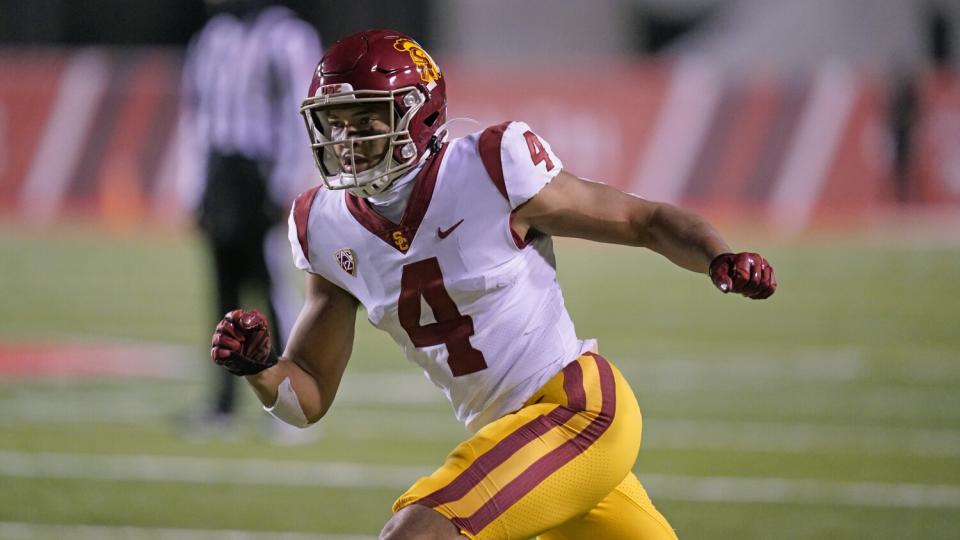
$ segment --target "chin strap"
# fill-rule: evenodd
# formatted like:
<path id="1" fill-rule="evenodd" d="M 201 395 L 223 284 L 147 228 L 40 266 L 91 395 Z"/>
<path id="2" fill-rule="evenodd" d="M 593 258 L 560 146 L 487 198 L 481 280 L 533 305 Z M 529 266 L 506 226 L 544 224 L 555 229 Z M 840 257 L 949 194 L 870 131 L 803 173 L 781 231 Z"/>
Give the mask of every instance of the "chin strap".
<path id="1" fill-rule="evenodd" d="M 448 133 L 447 127 L 457 122 L 463 122 L 480 126 L 480 122 L 474 119 L 467 117 L 456 117 L 448 120 L 437 129 L 437 133 L 442 135 L 441 139 L 446 141 Z"/>
<path id="2" fill-rule="evenodd" d="M 437 135 L 433 135 L 428 143 L 427 147 L 430 153 L 433 154 L 439 152 L 442 145 L 443 139 L 439 138 Z"/>
<path id="3" fill-rule="evenodd" d="M 432 136 L 427 146 L 427 147 L 431 154 L 437 153 L 448 138 L 449 133 L 447 127 L 456 122 L 465 122 L 479 126 L 480 122 L 474 119 L 466 117 L 456 117 L 448 120 L 437 129 L 436 134 Z"/>

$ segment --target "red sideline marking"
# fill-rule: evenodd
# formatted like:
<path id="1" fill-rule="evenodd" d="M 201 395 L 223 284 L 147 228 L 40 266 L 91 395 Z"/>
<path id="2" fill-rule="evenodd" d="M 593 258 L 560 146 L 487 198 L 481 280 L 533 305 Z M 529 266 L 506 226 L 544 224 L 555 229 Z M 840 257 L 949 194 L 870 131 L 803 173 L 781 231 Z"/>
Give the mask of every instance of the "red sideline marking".
<path id="1" fill-rule="evenodd" d="M 135 343 L 0 343 L 0 375 L 23 377 L 54 377 L 125 376 L 177 378 L 193 371 L 194 367 L 187 364 L 187 360 L 199 355 L 194 348 L 174 345 Z M 202 362 L 203 358 L 196 358 L 196 362 Z"/>

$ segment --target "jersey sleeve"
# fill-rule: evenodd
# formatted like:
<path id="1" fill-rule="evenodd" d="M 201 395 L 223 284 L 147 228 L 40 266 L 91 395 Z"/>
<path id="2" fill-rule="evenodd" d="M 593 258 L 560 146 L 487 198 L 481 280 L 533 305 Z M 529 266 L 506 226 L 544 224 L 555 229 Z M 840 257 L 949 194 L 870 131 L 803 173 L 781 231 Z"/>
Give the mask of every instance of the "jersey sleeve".
<path id="1" fill-rule="evenodd" d="M 562 163 L 545 140 L 533 132 L 525 122 L 513 121 L 488 128 L 481 133 L 479 140 L 479 148 L 484 167 L 501 194 L 506 198 L 513 210 L 535 195 L 562 170 Z"/>
<path id="2" fill-rule="evenodd" d="M 314 200 L 320 188 L 319 186 L 300 194 L 293 203 L 288 221 L 288 236 L 291 246 L 294 264 L 299 269 L 309 272 L 313 272 L 310 260 L 309 237 L 309 219 Z"/>

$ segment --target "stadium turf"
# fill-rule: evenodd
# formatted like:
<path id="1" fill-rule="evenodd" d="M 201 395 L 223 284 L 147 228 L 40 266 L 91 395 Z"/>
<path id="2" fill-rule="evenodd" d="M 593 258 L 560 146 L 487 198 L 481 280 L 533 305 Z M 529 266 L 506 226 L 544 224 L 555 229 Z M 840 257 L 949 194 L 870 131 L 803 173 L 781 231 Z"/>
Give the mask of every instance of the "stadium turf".
<path id="1" fill-rule="evenodd" d="M 861 236 L 762 242 L 758 247 L 775 264 L 782 287 L 769 302 L 755 302 L 718 294 L 704 277 L 677 269 L 658 256 L 638 250 L 565 242 L 558 246 L 560 278 L 580 335 L 600 338 L 601 352 L 623 369 L 636 391 L 645 415 L 643 448 L 635 470 L 682 538 L 955 538 L 960 525 L 960 335 L 956 321 L 960 299 L 960 252 L 955 245 L 866 239 Z M 172 419 L 200 401 L 209 371 L 204 354 L 212 323 L 203 250 L 192 236 L 159 231 L 115 235 L 80 226 L 38 233 L 6 225 L 0 235 L 0 538 L 227 538 L 235 530 L 324 534 L 319 537 L 342 540 L 374 537 L 403 486 L 434 467 L 464 434 L 440 394 L 360 317 L 356 350 L 336 404 L 312 444 L 297 446 L 274 445 L 266 435 L 268 426 L 251 395 L 244 395 L 242 419 L 236 428 L 206 439 L 178 437 Z M 66 355 L 74 344 L 173 345 L 167 370 L 143 370 L 144 376 L 15 376 L 4 368 L 4 351 L 39 344 L 61 345 Z M 155 348 L 130 364 L 158 362 Z M 749 236 L 730 239 L 743 248 Z"/>

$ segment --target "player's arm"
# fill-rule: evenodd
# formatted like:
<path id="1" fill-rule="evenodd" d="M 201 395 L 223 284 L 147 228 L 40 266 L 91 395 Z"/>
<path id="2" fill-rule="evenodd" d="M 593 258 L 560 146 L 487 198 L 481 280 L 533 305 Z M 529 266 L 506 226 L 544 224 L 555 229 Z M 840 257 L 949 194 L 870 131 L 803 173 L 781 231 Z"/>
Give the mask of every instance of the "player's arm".
<path id="1" fill-rule="evenodd" d="M 311 424 L 325 415 L 333 401 L 352 351 L 358 303 L 354 297 L 319 275 L 308 273 L 304 305 L 293 327 L 285 350 L 277 366 L 247 379 L 262 403 L 268 407 L 276 403 L 278 386 L 289 376 L 306 417 Z"/>
<path id="2" fill-rule="evenodd" d="M 733 254 L 728 245 L 714 227 L 697 215 L 668 204 L 650 201 L 624 193 L 603 184 L 584 180 L 562 170 L 542 189 L 514 212 L 513 229 L 522 239 L 532 229 L 551 235 L 575 237 L 602 242 L 646 247 L 663 255 L 676 264 L 695 272 L 708 273 L 717 287 L 724 292 L 737 292 L 753 298 L 765 298 L 773 294 L 776 284 L 773 268 L 760 256 L 754 253 Z"/>
<path id="3" fill-rule="evenodd" d="M 266 321 L 258 312 L 231 312 L 218 327 L 213 340 L 212 356 L 215 362 L 237 375 L 244 375 L 261 402 L 276 416 L 287 422 L 300 427 L 316 422 L 324 415 L 332 404 L 352 350 L 357 303 L 355 298 L 319 275 L 308 274 L 304 305 L 292 330 L 286 349 L 280 358 L 269 358 L 269 339 Z M 267 344 L 266 348 L 255 346 L 264 338 Z"/>

